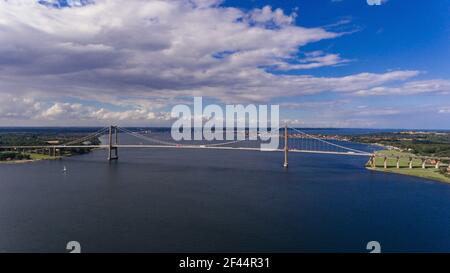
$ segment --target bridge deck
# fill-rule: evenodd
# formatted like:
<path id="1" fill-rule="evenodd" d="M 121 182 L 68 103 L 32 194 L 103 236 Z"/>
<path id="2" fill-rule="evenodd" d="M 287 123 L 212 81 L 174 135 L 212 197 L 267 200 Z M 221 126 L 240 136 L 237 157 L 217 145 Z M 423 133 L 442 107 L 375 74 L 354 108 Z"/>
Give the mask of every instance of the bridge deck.
<path id="1" fill-rule="evenodd" d="M 179 145 L 175 146 L 167 145 L 112 145 L 112 147 L 123 148 L 161 148 L 184 149 L 200 149 L 223 150 L 237 150 L 250 151 L 273 152 L 284 152 L 284 149 L 264 149 L 248 147 L 226 147 L 195 145 Z M 0 149 L 59 149 L 82 148 L 89 148 L 94 149 L 98 148 L 105 149 L 109 148 L 109 145 L 72 145 L 68 146 L 62 145 L 57 145 L 53 146 L 0 146 Z M 343 155 L 366 156 L 370 156 L 373 154 L 367 153 L 341 152 L 325 151 L 300 150 L 292 149 L 288 152 L 301 153 L 331 154 Z"/>

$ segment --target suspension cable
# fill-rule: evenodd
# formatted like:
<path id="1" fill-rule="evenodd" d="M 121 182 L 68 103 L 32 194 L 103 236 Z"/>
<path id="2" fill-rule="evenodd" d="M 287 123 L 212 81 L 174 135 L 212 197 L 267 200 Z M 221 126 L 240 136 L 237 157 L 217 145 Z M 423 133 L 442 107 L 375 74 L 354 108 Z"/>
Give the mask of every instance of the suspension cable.
<path id="1" fill-rule="evenodd" d="M 363 151 L 355 149 L 350 148 L 340 145 L 315 137 L 297 129 L 289 127 L 291 129 L 299 133 L 307 136 L 311 138 L 326 144 L 340 148 L 346 150 L 354 152 L 359 153 L 367 154 L 368 152 Z"/>
<path id="2" fill-rule="evenodd" d="M 152 138 L 150 137 L 143 136 L 142 134 L 120 127 L 118 127 L 119 129 L 120 130 L 135 137 L 145 140 L 158 143 L 161 144 L 173 146 L 193 146 L 204 147 L 202 146 L 214 147 L 228 145 L 241 142 L 246 141 L 246 139 L 220 143 L 212 144 L 194 144 L 190 145 L 177 143 L 173 142 L 169 142 Z"/>
<path id="3" fill-rule="evenodd" d="M 177 143 L 169 142 L 161 140 L 159 140 L 144 136 L 140 134 L 124 128 L 120 127 L 118 127 L 118 129 L 128 134 L 141 139 L 148 141 L 154 142 L 165 145 L 175 146 L 179 145 Z"/>
<path id="4" fill-rule="evenodd" d="M 83 142 L 94 137 L 96 137 L 104 133 L 108 128 L 109 127 L 105 127 L 87 136 L 85 136 L 81 138 L 71 141 L 67 143 L 63 144 L 63 146 L 66 146 L 74 144 Z"/>

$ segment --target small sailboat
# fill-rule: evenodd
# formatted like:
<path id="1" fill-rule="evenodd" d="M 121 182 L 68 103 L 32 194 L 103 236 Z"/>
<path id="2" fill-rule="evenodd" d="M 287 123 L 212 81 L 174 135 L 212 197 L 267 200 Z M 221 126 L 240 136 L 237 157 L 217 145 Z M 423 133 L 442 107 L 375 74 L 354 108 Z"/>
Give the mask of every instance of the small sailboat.
<path id="1" fill-rule="evenodd" d="M 67 173 L 67 169 L 65 165 L 62 171 L 63 173 Z"/>

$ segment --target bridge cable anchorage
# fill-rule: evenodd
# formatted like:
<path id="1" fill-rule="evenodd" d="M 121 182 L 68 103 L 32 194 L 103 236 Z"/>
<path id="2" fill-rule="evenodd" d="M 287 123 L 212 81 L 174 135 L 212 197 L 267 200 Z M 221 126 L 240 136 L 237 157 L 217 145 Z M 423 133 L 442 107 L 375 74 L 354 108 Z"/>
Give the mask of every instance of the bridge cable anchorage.
<path id="1" fill-rule="evenodd" d="M 355 153 L 367 155 L 371 155 L 372 154 L 368 152 L 355 149 L 346 147 L 341 145 L 330 142 L 308 134 L 295 128 L 289 127 L 291 129 L 299 133 L 308 137 L 309 138 L 316 140 L 325 144 L 330 145 L 335 147 L 340 148 L 346 151 L 348 151 L 348 153 Z M 316 148 L 317 146 L 312 144 L 313 148 Z M 312 149 L 309 151 L 313 151 Z"/>

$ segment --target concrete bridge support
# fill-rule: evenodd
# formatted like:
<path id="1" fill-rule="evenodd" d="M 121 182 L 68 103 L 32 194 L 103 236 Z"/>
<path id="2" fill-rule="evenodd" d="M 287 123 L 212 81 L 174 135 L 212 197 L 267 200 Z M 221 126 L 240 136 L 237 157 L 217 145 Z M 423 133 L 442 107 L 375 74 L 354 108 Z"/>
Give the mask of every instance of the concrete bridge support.
<path id="1" fill-rule="evenodd" d="M 118 160 L 118 147 L 115 145 L 118 145 L 118 130 L 117 126 L 110 126 L 109 131 L 109 139 L 108 156 L 108 160 L 110 161 L 114 160 Z M 114 145 L 113 143 L 114 140 Z"/>
<path id="2" fill-rule="evenodd" d="M 284 162 L 283 166 L 284 168 L 288 168 L 288 150 L 289 152 L 288 143 L 288 128 L 286 123 L 285 128 L 285 134 L 284 139 L 285 143 L 284 152 Z"/>
<path id="3" fill-rule="evenodd" d="M 370 167 L 375 168 L 376 166 L 375 161 L 375 157 L 376 159 L 375 155 L 372 155 L 369 160 L 369 163 Z"/>

